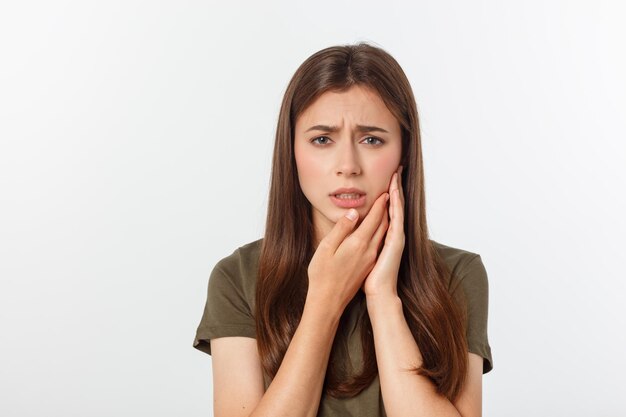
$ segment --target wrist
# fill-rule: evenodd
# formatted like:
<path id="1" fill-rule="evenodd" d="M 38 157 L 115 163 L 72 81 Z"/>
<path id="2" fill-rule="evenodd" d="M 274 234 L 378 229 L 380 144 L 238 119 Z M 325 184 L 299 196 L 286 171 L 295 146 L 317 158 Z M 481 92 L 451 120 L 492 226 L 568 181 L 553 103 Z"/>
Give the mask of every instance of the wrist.
<path id="1" fill-rule="evenodd" d="M 397 309 L 402 309 L 402 302 L 399 296 L 395 293 L 390 292 L 388 293 L 382 293 L 376 294 L 366 295 L 366 302 L 368 311 L 373 312 L 386 312 Z"/>
<path id="2" fill-rule="evenodd" d="M 387 303 L 392 302 L 396 300 L 401 300 L 396 290 L 395 289 L 391 290 L 386 291 L 381 291 L 374 293 L 365 293 L 366 299 L 368 303 Z"/>
<path id="3" fill-rule="evenodd" d="M 306 315 L 333 324 L 338 324 L 343 313 L 344 309 L 339 303 L 331 303 L 326 299 L 322 299 L 307 295 L 302 316 Z"/>

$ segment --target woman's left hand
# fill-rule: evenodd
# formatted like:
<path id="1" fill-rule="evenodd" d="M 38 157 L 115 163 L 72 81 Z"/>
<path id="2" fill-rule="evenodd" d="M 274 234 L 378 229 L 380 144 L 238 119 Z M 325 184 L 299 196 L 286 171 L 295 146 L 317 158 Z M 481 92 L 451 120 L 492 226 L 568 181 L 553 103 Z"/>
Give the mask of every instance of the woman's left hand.
<path id="1" fill-rule="evenodd" d="M 389 189 L 389 222 L 385 215 L 380 227 L 385 227 L 388 221 L 389 225 L 382 250 L 377 259 L 376 264 L 363 283 L 362 288 L 366 297 L 379 296 L 397 296 L 397 279 L 401 260 L 405 242 L 404 227 L 404 199 L 401 179 L 402 167 L 401 165 L 392 177 Z"/>

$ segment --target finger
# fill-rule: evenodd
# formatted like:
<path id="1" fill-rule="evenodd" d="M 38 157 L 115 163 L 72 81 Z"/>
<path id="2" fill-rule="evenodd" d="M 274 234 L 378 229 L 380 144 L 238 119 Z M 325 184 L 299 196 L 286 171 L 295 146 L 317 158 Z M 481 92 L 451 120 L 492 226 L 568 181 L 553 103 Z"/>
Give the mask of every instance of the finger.
<path id="1" fill-rule="evenodd" d="M 396 187 L 397 189 L 397 179 L 398 171 L 397 171 L 392 175 L 388 189 L 389 192 L 391 196 L 391 194 Z"/>
<path id="2" fill-rule="evenodd" d="M 389 217 L 390 219 L 393 218 L 394 214 L 394 210 L 395 206 L 394 204 L 391 204 L 391 200 L 389 206 L 388 212 L 389 210 Z M 390 194 L 390 201 L 391 199 L 391 192 Z"/>
<path id="3" fill-rule="evenodd" d="M 377 249 L 377 253 L 380 253 L 381 245 L 383 239 L 385 234 L 388 230 L 389 222 L 386 212 L 383 216 L 381 221 L 369 245 L 374 245 Z"/>
<path id="4" fill-rule="evenodd" d="M 400 168 L 398 178 L 398 187 L 400 194 L 400 199 L 402 206 L 403 208 L 404 206 L 404 201 L 405 203 L 404 197 L 404 193 L 402 183 L 402 178 L 403 166 L 400 166 Z"/>
<path id="5" fill-rule="evenodd" d="M 391 197 L 393 193 L 393 190 L 397 188 L 397 173 L 394 173 L 392 176 L 389 189 L 390 199 L 391 201 Z M 394 206 L 395 205 L 390 202 L 389 206 L 390 218 L 393 218 Z"/>
<path id="6" fill-rule="evenodd" d="M 400 194 L 399 190 L 395 190 L 393 194 L 391 203 L 394 208 L 394 214 L 391 220 L 392 224 L 403 230 L 404 216 L 404 211 L 402 199 L 400 198 Z"/>
<path id="7" fill-rule="evenodd" d="M 337 249 L 346 237 L 354 228 L 357 222 L 359 214 L 357 210 L 352 208 L 345 213 L 335 224 L 329 233 L 321 240 L 320 245 L 325 244 L 334 255 Z"/>
<path id="8" fill-rule="evenodd" d="M 380 223 L 382 215 L 386 212 L 386 203 L 389 198 L 389 194 L 385 192 L 379 196 L 372 207 L 369 212 L 365 217 L 360 225 L 352 235 L 356 238 L 362 239 L 365 241 L 370 241 Z"/>
<path id="9" fill-rule="evenodd" d="M 391 255 L 391 256 L 395 257 L 397 253 L 396 247 L 399 248 L 404 246 L 404 218 L 402 210 L 399 206 L 400 202 L 398 196 L 399 191 L 395 189 L 391 198 L 390 204 L 397 206 L 394 210 L 394 217 L 390 219 L 386 236 L 382 250 L 379 254 L 379 256 Z"/>

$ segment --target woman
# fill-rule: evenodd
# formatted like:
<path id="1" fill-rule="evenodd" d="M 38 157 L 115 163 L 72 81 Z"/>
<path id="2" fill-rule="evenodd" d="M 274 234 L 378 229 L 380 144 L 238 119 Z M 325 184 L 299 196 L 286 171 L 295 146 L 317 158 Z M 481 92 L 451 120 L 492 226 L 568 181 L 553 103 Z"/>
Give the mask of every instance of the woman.
<path id="1" fill-rule="evenodd" d="M 210 276 L 205 310 L 193 346 L 212 355 L 215 416 L 406 416 L 410 415 L 481 416 L 482 375 L 493 368 L 487 332 L 488 281 L 480 255 L 429 240 L 426 220 L 423 167 L 417 109 L 410 85 L 398 62 L 382 49 L 363 43 L 355 45 L 330 47 L 313 54 L 296 71 L 284 95 L 277 127 L 265 237 L 239 248 L 216 264 Z"/>

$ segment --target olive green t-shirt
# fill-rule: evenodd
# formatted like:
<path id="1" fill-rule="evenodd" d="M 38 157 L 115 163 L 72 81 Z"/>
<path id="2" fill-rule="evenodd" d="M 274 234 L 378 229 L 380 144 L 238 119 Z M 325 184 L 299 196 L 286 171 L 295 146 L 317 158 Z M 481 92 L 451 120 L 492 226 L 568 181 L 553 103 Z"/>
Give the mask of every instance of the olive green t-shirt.
<path id="1" fill-rule="evenodd" d="M 254 311 L 256 278 L 262 238 L 240 247 L 217 263 L 210 274 L 206 304 L 192 345 L 196 348 L 211 355 L 210 339 L 232 336 L 256 337 Z M 452 272 L 447 287 L 456 302 L 466 304 L 468 316 L 467 336 L 469 352 L 477 354 L 483 358 L 483 374 L 492 370 L 493 364 L 487 332 L 488 306 L 488 278 L 480 255 L 441 244 L 431 240 L 436 250 L 440 253 Z M 318 417 L 359 416 L 386 417 L 378 375 L 368 387 L 355 397 L 339 399 L 322 394 L 318 413 Z M 337 330 L 348 332 L 348 345 L 349 359 L 354 370 L 360 370 L 362 358 L 359 318 L 366 308 L 364 298 L 357 302 L 355 298 L 346 308 L 347 324 Z M 265 380 L 266 390 L 270 381 Z"/>

